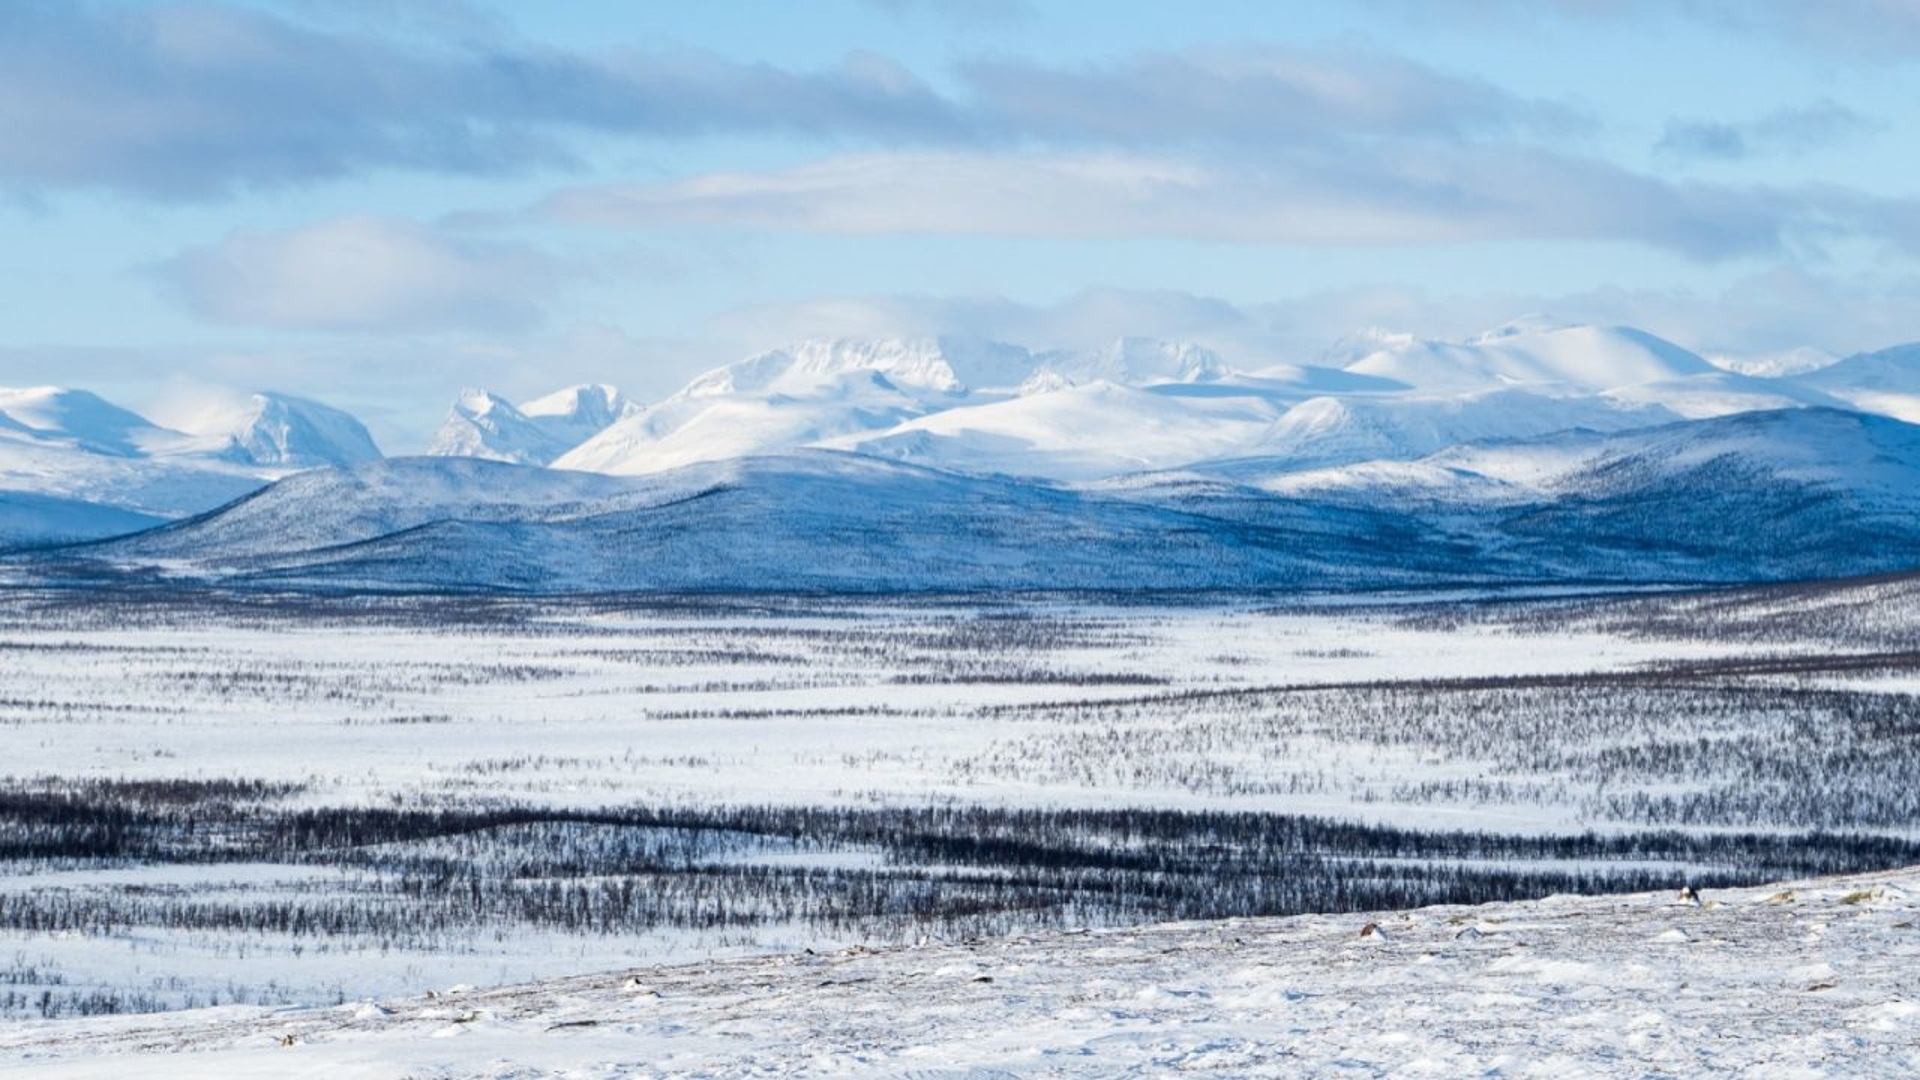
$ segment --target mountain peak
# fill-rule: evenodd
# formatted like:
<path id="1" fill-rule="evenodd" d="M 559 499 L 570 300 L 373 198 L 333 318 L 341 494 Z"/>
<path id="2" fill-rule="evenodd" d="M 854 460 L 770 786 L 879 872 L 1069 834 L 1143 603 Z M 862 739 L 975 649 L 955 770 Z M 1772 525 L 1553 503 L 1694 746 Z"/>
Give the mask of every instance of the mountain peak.
<path id="1" fill-rule="evenodd" d="M 1574 323 L 1546 313 L 1529 313 L 1500 324 L 1468 339 L 1468 344 L 1485 344 L 1512 338 L 1544 334 L 1573 329 L 1581 328 L 1586 324 Z"/>
<path id="2" fill-rule="evenodd" d="M 952 397 L 984 390 L 1012 391 L 1032 373 L 1033 355 L 1017 346 L 960 336 L 929 337 L 811 338 L 712 371 L 692 381 L 680 394 L 691 397 L 777 393 L 799 393 L 857 372 L 877 372 L 900 388 Z"/>
<path id="3" fill-rule="evenodd" d="M 601 428 L 635 406 L 613 385 L 601 383 L 581 383 L 520 403 L 519 410 L 526 417 L 559 417 L 595 423 Z"/>
<path id="4" fill-rule="evenodd" d="M 39 438 L 69 441 L 84 449 L 115 456 L 140 456 L 155 446 L 179 440 L 180 434 L 160 427 L 144 417 L 112 403 L 89 391 L 55 386 L 0 389 L 0 413 L 13 423 L 9 426 Z"/>
<path id="5" fill-rule="evenodd" d="M 441 427 L 427 449 L 428 456 L 467 457 L 521 464 L 545 465 L 567 449 L 506 399 L 485 389 L 467 388 L 461 390 Z"/>
<path id="6" fill-rule="evenodd" d="M 518 413 L 517 408 L 501 396 L 481 388 L 467 387 L 461 389 L 457 395 L 453 408 L 458 412 L 474 417 L 482 417 L 488 415 L 498 409 L 503 409 Z"/>
<path id="7" fill-rule="evenodd" d="M 383 455 L 364 426 L 349 413 L 308 399 L 271 391 L 261 391 L 207 406 L 185 426 L 194 435 L 226 439 L 247 463 L 274 468 L 343 465 L 378 459 Z"/>
<path id="8" fill-rule="evenodd" d="M 1414 339 L 1394 340 L 1348 364 L 1343 370 L 1393 380 L 1421 390 L 1457 391 L 1517 386 L 1555 387 L 1562 392 L 1601 391 L 1717 373 L 1719 369 L 1683 347 L 1635 328 L 1582 325 L 1551 326 L 1541 319 L 1521 319 L 1465 343 Z"/>
<path id="9" fill-rule="evenodd" d="M 463 457 L 545 466 L 639 409 L 612 386 L 604 384 L 579 384 L 539 397 L 517 406 L 498 394 L 479 388 L 463 389 L 429 447 L 428 456 Z"/>

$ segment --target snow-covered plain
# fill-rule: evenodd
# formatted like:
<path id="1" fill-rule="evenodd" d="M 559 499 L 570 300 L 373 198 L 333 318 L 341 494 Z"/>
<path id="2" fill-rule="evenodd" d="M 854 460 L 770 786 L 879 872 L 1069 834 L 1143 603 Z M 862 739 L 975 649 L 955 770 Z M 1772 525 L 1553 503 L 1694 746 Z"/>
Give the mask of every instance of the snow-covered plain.
<path id="1" fill-rule="evenodd" d="M 94 1030 L 85 1013 L 237 1004 L 290 1007 L 416 995 L 433 986 L 507 984 L 633 966 L 1148 922 L 1186 912 L 1350 910 L 1370 896 L 1511 896 L 1640 882 L 1730 881 L 1916 862 L 1920 764 L 1910 752 L 1920 591 L 1906 578 L 1834 587 L 1609 598 L 1333 597 L 1278 606 L 1263 597 L 1143 606 L 1081 598 L 369 598 L 190 593 L 14 593 L 0 607 L 0 728 L 6 739 L 7 856 L 0 863 L 0 1006 L 50 1045 Z M 1401 831 L 1306 841 L 1299 861 L 1266 846 L 1303 816 Z M 49 851 L 63 807 L 92 814 Z M 241 1014 L 195 1011 L 216 1026 Z"/>
<path id="2" fill-rule="evenodd" d="M 324 1076 L 329 1077 L 681 1077 L 816 1076 L 949 1078 L 1165 1076 L 1720 1076 L 1893 1077 L 1919 1074 L 1920 871 L 1901 871 L 1707 893 L 1697 905 L 1663 893 L 1359 914 L 1175 924 L 872 951 L 861 949 L 621 971 L 492 989 L 460 989 L 317 1009 L 228 1008 L 162 1016 L 16 1025 L 0 1030 L 0 1074 L 52 1078 Z"/>

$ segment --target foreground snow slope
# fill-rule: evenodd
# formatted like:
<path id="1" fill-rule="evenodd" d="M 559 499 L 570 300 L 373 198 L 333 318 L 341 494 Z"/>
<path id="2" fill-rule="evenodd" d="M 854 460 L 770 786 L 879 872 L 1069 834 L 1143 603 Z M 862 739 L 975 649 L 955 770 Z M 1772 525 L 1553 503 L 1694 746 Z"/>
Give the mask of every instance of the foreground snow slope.
<path id="1" fill-rule="evenodd" d="M 159 1016 L 22 1024 L 0 1033 L 0 1075 L 84 1078 L 304 1075 L 329 1077 L 766 1076 L 807 1075 L 940 1077 L 1182 1075 L 1225 1076 L 1902 1076 L 1920 1072 L 1920 997 L 1912 974 L 1920 957 L 1920 868 L 1711 894 L 1697 907 L 1671 893 L 1594 897 L 1397 913 L 1232 921 L 647 969 L 488 990 L 306 1010 L 219 1009 Z"/>

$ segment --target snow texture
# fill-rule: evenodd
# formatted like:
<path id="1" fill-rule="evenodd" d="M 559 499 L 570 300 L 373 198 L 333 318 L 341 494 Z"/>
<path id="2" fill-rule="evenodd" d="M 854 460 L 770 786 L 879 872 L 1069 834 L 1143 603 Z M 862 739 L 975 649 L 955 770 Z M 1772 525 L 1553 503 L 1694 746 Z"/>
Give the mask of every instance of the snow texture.
<path id="1" fill-rule="evenodd" d="M 452 988 L 423 997 L 296 1010 L 230 1008 L 152 1016 L 16 1025 L 0 1031 L 0 1074 L 52 1078 L 318 1076 L 605 1077 L 864 1076 L 958 1077 L 1265 1076 L 1902 1076 L 1920 1071 L 1915 965 L 1920 962 L 1920 870 L 1901 871 L 1710 893 L 1694 904 L 1674 892 L 1356 915 L 1247 920 L 740 960 L 618 972 L 487 990 Z"/>

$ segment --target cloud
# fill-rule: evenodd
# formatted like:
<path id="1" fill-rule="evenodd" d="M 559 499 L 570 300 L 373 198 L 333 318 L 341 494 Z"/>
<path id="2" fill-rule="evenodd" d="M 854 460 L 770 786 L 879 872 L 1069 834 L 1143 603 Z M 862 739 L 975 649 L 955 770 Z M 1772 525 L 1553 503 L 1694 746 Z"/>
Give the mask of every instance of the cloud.
<path id="1" fill-rule="evenodd" d="M 864 0 L 865 5 L 901 18 L 911 15 L 929 15 L 940 19 L 952 26 L 964 29 L 1001 27 L 1031 19 L 1034 13 L 1030 4 L 1024 0 Z"/>
<path id="2" fill-rule="evenodd" d="M 1807 3 L 1802 0 L 1682 0 L 1678 7 L 1694 17 L 1731 30 L 1785 40 L 1799 47 L 1814 46 L 1855 56 L 1893 58 L 1920 53 L 1920 6 L 1909 0 L 1822 0 L 1818 3 Z M 1645 8 L 1661 6 L 1644 0 L 1637 5 L 1614 5 Z"/>
<path id="3" fill-rule="evenodd" d="M 1128 335 L 1195 341 L 1218 350 L 1232 365 L 1249 370 L 1280 363 L 1312 363 L 1337 352 L 1340 340 L 1373 328 L 1444 340 L 1462 340 L 1528 312 L 1550 312 L 1569 321 L 1639 327 L 1701 352 L 1764 353 L 1808 346 L 1840 354 L 1877 349 L 1912 340 L 1920 323 L 1920 277 L 1832 277 L 1791 270 L 1774 270 L 1739 278 L 1723 290 L 1601 288 L 1567 293 L 1487 292 L 1464 293 L 1385 283 L 1326 290 L 1266 302 L 1243 303 L 1171 290 L 1089 289 L 1054 304 L 1029 304 L 997 296 L 896 295 L 823 297 L 743 308 L 716 319 L 709 332 L 741 355 L 810 337 L 956 334 L 1016 342 L 1036 348 L 1089 348 Z"/>
<path id="4" fill-rule="evenodd" d="M 290 7 L 304 18 L 245 8 L 163 4 L 126 7 L 50 0 L 17 0 L 0 7 L 0 185 L 17 189 L 103 188 L 160 198 L 209 198 L 393 169 L 484 175 L 573 166 L 588 135 L 678 141 L 710 135 L 785 134 L 831 143 L 886 147 L 1111 150 L 1121 152 L 1202 146 L 1238 155 L 1364 139 L 1458 139 L 1491 135 L 1561 136 L 1590 130 L 1594 120 L 1566 106 L 1517 96 L 1482 80 L 1449 74 L 1394 55 L 1342 45 L 1312 51 L 1272 46 L 1142 52 L 1101 65 L 1066 68 L 1002 59 L 961 64 L 947 93 L 892 58 L 858 50 L 826 68 L 804 69 L 737 61 L 702 51 L 568 50 L 517 43 L 457 6 L 414 9 L 416 20 L 373 18 L 385 4 Z M 409 34 L 407 28 L 430 14 L 429 25 L 465 29 Z"/>
<path id="5" fill-rule="evenodd" d="M 1653 24 L 1663 19 L 1684 18 L 1722 32 L 1785 42 L 1797 49 L 1813 48 L 1852 58 L 1896 61 L 1920 52 L 1920 5 L 1908 0 L 1587 0 L 1462 0 L 1439 6 L 1428 0 L 1370 0 L 1371 7 L 1391 11 L 1420 23 L 1472 19 L 1484 26 L 1510 26 L 1520 20 L 1562 19 Z"/>
<path id="6" fill-rule="evenodd" d="M 915 294 L 814 298 L 742 308 L 717 317 L 708 328 L 713 339 L 729 343 L 736 356 L 818 337 L 927 337 L 951 334 L 1022 343 L 1034 348 L 1093 347 L 1127 334 L 1202 341 L 1245 340 L 1262 329 L 1257 317 L 1228 301 L 1172 290 L 1092 288 L 1052 305 L 1027 304 L 1000 295 L 946 296 Z"/>
<path id="7" fill-rule="evenodd" d="M 190 250 L 148 269 L 165 293 L 201 318 L 223 323 L 306 330 L 362 332 L 423 331 L 468 328 L 521 330 L 541 321 L 541 301 L 563 274 L 550 261 L 526 249 L 451 238 L 411 222 L 356 215 L 284 231 L 239 230 L 215 245 Z"/>
<path id="8" fill-rule="evenodd" d="M 435 46 L 294 22 L 258 11 L 201 6 L 109 7 L 49 0 L 0 3 L 0 184 L 21 188 L 102 187 L 146 196 L 199 198 L 341 177 L 376 168 L 406 168 L 465 174 L 492 174 L 573 163 L 570 136 L 585 132 L 684 137 L 719 131 L 782 131 L 888 140 L 953 136 L 952 107 L 901 66 L 875 55 L 856 53 L 829 69 L 797 72 L 695 52 L 599 54 L 482 44 Z"/>
<path id="9" fill-rule="evenodd" d="M 1655 146 L 1655 152 L 1664 156 L 1687 159 L 1739 160 L 1745 158 L 1749 151 L 1747 141 L 1740 128 L 1730 124 L 1708 121 L 1688 121 L 1675 119 L 1668 122 L 1661 138 Z"/>
<path id="10" fill-rule="evenodd" d="M 1318 246 L 1404 245 L 1531 239 L 1629 241 L 1705 260 L 1777 253 L 1803 236 L 1891 225 L 1895 208 L 1840 191 L 1792 191 L 1661 181 L 1593 160 L 1505 143 L 1465 147 L 1305 150 L 1250 164 L 1113 154 L 988 155 L 955 153 L 855 155 L 775 171 L 716 173 L 654 183 L 572 189 L 554 194 L 537 211 L 554 220 L 601 227 L 642 227 L 694 223 L 741 229 L 852 235 L 899 233 L 1070 238 L 1178 237 L 1191 240 Z"/>
<path id="11" fill-rule="evenodd" d="M 1678 159 L 1742 160 L 1751 156 L 1799 156 L 1825 149 L 1873 129 L 1875 124 L 1859 113 L 1831 100 L 1822 100 L 1802 107 L 1777 110 L 1744 124 L 1702 120 L 1671 119 L 1655 148 L 1657 154 Z"/>
<path id="12" fill-rule="evenodd" d="M 1003 135 L 1057 144 L 1101 144 L 1126 147 L 1229 143 L 1238 151 L 1257 155 L 1270 148 L 1378 137 L 1456 139 L 1480 134 L 1526 132 L 1554 137 L 1591 131 L 1596 121 L 1566 105 L 1517 96 L 1481 80 L 1452 75 L 1394 55 L 1343 46 L 1310 50 L 1267 45 L 1174 52 L 1148 51 L 1106 64 L 1067 69 L 1004 61 L 967 63 L 960 71 L 973 92 L 980 127 Z"/>

